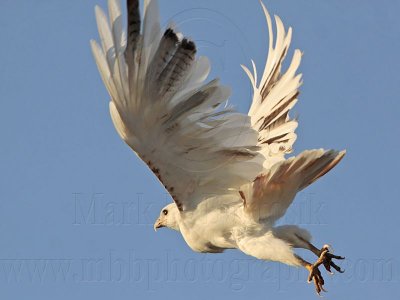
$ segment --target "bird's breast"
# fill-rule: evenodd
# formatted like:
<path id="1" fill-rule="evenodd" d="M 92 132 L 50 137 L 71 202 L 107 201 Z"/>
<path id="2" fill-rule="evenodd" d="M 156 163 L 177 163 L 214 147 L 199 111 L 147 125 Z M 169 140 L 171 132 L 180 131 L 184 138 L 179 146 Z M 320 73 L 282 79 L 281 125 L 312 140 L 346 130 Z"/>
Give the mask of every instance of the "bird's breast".
<path id="1" fill-rule="evenodd" d="M 226 215 L 222 216 L 217 213 L 209 213 L 194 220 L 186 221 L 184 219 L 180 226 L 180 231 L 186 242 L 193 251 L 207 253 L 219 253 L 224 251 L 225 249 L 236 248 L 236 244 L 232 236 L 232 230 L 236 224 Z"/>

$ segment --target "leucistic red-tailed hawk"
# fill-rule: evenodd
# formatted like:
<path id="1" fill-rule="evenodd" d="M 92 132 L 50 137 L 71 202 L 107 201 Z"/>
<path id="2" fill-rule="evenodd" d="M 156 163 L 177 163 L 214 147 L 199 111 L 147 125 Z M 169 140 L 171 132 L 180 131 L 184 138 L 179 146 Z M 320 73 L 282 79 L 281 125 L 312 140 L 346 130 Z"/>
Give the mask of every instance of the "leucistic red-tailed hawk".
<path id="1" fill-rule="evenodd" d="M 265 6 L 261 3 L 269 28 L 269 49 L 264 71 L 259 75 L 253 62 L 253 72 L 243 66 L 253 86 L 254 93 L 249 114 L 243 114 L 226 105 L 231 90 L 217 79 L 206 81 L 210 70 L 209 61 L 204 57 L 196 57 L 196 44 L 172 27 L 160 31 L 157 0 L 144 0 L 144 18 L 140 17 L 139 0 L 127 0 L 127 32 L 124 32 L 120 5 L 118 0 L 108 0 L 109 12 L 108 18 L 98 6 L 95 10 L 101 43 L 91 42 L 92 50 L 104 83 L 111 97 L 109 108 L 114 125 L 120 136 L 149 167 L 171 195 L 173 203 L 163 208 L 153 228 L 167 227 L 179 231 L 187 243 L 194 251 L 217 253 L 234 248 L 259 259 L 276 261 L 295 266 L 303 266 L 309 270 L 309 281 L 314 281 L 317 293 L 324 291 L 324 281 L 318 268 L 322 264 L 330 272 L 332 267 L 341 273 L 341 268 L 331 260 L 344 258 L 332 254 L 327 246 L 318 249 L 310 243 L 311 236 L 306 230 L 293 225 L 287 226 L 274 226 L 275 222 L 284 215 L 297 193 L 316 181 L 339 163 L 346 153 L 332 150 L 307 150 L 297 156 L 287 157 L 291 152 L 296 136 L 297 120 L 290 117 L 289 112 L 297 102 L 302 75 L 296 73 L 303 53 L 296 49 L 287 70 L 282 70 L 282 63 L 287 54 L 292 35 L 291 27 L 286 31 L 280 18 L 275 15 L 276 31 L 274 36 L 271 18 Z M 294 248 L 303 248 L 311 251 L 319 258 L 313 265 L 294 253 Z"/>

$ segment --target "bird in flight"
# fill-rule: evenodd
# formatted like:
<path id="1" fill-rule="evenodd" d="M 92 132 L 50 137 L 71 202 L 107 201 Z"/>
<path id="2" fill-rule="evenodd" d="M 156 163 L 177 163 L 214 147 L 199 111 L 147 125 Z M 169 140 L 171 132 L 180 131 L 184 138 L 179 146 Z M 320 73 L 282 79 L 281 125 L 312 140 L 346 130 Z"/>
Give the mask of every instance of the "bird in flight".
<path id="1" fill-rule="evenodd" d="M 297 101 L 302 80 L 298 70 L 302 54 L 300 50 L 295 50 L 289 67 L 283 71 L 282 64 L 287 54 L 292 35 L 292 28 L 286 30 L 280 18 L 275 16 L 276 32 L 274 36 L 271 18 L 265 6 L 261 3 L 267 22 L 269 34 L 269 49 L 264 71 L 259 75 L 252 60 L 253 72 L 242 66 L 250 79 L 254 91 L 250 109 L 247 115 L 236 111 L 226 104 L 231 90 L 217 79 L 206 81 L 211 68 L 207 57 L 196 57 L 196 44 L 178 32 L 174 25 L 161 32 L 157 0 L 144 0 L 144 18 L 140 15 L 139 0 L 127 0 L 127 28 L 125 33 L 119 0 L 108 0 L 108 17 L 98 5 L 95 10 L 101 44 L 91 40 L 92 51 L 103 81 L 111 97 L 109 108 L 113 123 L 119 135 L 158 178 L 174 201 L 162 209 L 153 228 L 167 227 L 181 233 L 189 247 L 195 251 L 206 253 L 219 253 L 227 249 L 237 249 L 258 259 L 305 267 L 309 271 L 308 282 L 313 281 L 318 295 L 324 290 L 324 280 L 319 269 L 321 265 L 331 274 L 331 268 L 343 272 L 333 259 L 344 259 L 331 253 L 327 244 L 320 249 L 311 244 L 311 236 L 308 231 L 295 225 L 275 226 L 276 221 L 284 215 L 298 193 L 334 168 L 345 155 L 345 151 L 325 150 L 307 150 L 296 156 L 286 157 L 291 153 L 296 137 L 297 120 L 290 117 L 289 113 Z M 310 263 L 295 253 L 294 248 L 308 249 L 318 257 L 315 263 Z"/>

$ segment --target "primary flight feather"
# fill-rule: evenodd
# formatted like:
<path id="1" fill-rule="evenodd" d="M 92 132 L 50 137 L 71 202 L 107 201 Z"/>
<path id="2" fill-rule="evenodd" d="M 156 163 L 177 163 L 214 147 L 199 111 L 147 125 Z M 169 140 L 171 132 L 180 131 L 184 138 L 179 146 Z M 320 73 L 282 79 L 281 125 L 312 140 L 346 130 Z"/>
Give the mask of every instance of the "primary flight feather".
<path id="1" fill-rule="evenodd" d="M 235 248 L 259 259 L 277 261 L 291 265 L 305 267 L 310 271 L 309 281 L 313 280 L 318 294 L 323 290 L 324 281 L 318 268 L 322 263 L 330 273 L 332 267 L 341 273 L 340 268 L 331 259 L 342 257 L 331 254 L 327 246 L 318 249 L 310 243 L 311 236 L 307 231 L 296 226 L 275 226 L 275 221 L 283 216 L 298 192 L 314 182 L 333 168 L 343 157 L 345 153 L 332 150 L 308 150 L 297 156 L 286 158 L 291 152 L 296 136 L 297 120 L 290 117 L 289 113 L 296 103 L 302 81 L 297 71 L 301 60 L 301 52 L 296 50 L 286 71 L 282 71 L 282 64 L 287 54 L 292 35 L 292 28 L 286 30 L 280 18 L 275 16 L 276 36 L 273 32 L 271 18 L 265 6 L 261 3 L 266 18 L 269 31 L 269 43 L 268 56 L 263 73 L 259 74 L 253 61 L 253 72 L 242 66 L 249 77 L 254 91 L 251 107 L 248 115 L 238 112 L 225 104 L 231 92 L 229 87 L 222 85 L 218 79 L 206 81 L 210 70 L 209 60 L 205 57 L 198 57 L 195 43 L 171 27 L 161 32 L 157 0 L 144 0 L 144 18 L 140 17 L 139 0 L 127 0 L 127 31 L 123 30 L 121 8 L 118 0 L 108 0 L 108 17 L 97 5 L 95 11 L 101 43 L 91 41 L 92 50 L 103 81 L 111 97 L 109 108 L 114 125 L 120 136 L 149 167 L 170 194 L 174 202 L 162 209 L 154 228 L 168 227 L 179 231 L 192 249 L 199 252 L 221 252 L 225 249 Z M 294 253 L 293 248 L 306 248 L 318 256 L 317 263 L 311 264 Z"/>

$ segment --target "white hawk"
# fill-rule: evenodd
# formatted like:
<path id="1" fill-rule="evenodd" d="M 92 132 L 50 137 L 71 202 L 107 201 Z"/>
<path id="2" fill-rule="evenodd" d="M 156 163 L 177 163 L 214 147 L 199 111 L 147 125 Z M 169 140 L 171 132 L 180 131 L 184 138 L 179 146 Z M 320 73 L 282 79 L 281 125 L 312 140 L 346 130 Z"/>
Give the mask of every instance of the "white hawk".
<path id="1" fill-rule="evenodd" d="M 253 72 L 242 66 L 249 77 L 254 90 L 251 107 L 248 114 L 243 114 L 225 105 L 231 90 L 217 79 L 206 82 L 210 69 L 209 62 L 206 57 L 196 57 L 196 44 L 171 27 L 161 32 L 157 0 L 144 0 L 144 19 L 140 19 L 139 0 L 127 0 L 127 32 L 123 30 L 121 8 L 118 0 L 108 0 L 109 17 L 97 5 L 95 11 L 101 43 L 91 42 L 92 50 L 104 83 L 111 97 L 109 108 L 114 125 L 120 136 L 149 167 L 169 192 L 174 202 L 162 209 L 154 228 L 168 227 L 179 231 L 193 251 L 215 253 L 234 248 L 262 260 L 276 261 L 295 266 L 304 266 L 310 273 L 308 280 L 313 280 L 318 294 L 323 290 L 324 281 L 318 268 L 322 263 L 330 273 L 332 267 L 338 271 L 343 272 L 331 259 L 344 259 L 332 254 L 327 246 L 318 249 L 310 243 L 311 236 L 306 230 L 293 225 L 275 226 L 275 222 L 283 216 L 298 192 L 310 185 L 337 165 L 346 153 L 332 150 L 307 150 L 296 156 L 285 158 L 291 151 L 296 138 L 297 120 L 290 117 L 289 112 L 297 102 L 302 75 L 297 73 L 302 54 L 300 50 L 295 50 L 290 66 L 284 72 L 281 65 L 287 54 L 292 35 L 292 28 L 286 30 L 280 18 L 275 16 L 276 36 L 273 31 L 271 18 L 265 6 L 261 3 L 269 28 L 269 48 L 265 68 L 259 78 L 254 61 Z M 308 249 L 319 257 L 313 265 L 294 253 L 294 248 Z"/>

